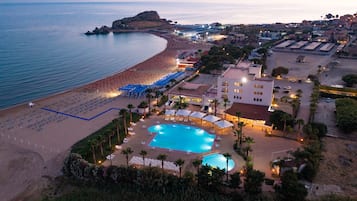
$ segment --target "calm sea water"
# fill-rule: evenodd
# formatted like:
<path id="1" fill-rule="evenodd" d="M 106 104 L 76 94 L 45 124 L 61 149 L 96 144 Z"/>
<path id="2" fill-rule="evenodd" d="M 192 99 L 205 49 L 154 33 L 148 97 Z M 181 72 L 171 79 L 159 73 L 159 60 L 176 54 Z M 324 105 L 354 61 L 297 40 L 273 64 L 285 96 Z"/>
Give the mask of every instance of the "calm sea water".
<path id="1" fill-rule="evenodd" d="M 290 2 L 283 5 L 272 4 L 268 2 L 261 2 L 247 1 L 231 4 L 146 2 L 116 3 L 13 3 L 15 0 L 10 3 L 0 3 L 0 108 L 4 108 L 70 89 L 113 74 L 140 62 L 163 50 L 166 45 L 166 41 L 153 35 L 134 33 L 126 34 L 88 37 L 82 34 L 88 30 L 92 30 L 95 26 L 110 25 L 113 20 L 134 15 L 145 10 L 157 10 L 162 17 L 184 24 L 219 22 L 226 23 L 261 23 L 299 21 L 303 19 L 318 19 L 323 15 L 334 10 L 340 14 L 347 13 L 349 9 L 353 11 L 353 6 L 346 4 L 341 4 L 330 9 L 328 3 L 317 6 L 296 5 Z"/>

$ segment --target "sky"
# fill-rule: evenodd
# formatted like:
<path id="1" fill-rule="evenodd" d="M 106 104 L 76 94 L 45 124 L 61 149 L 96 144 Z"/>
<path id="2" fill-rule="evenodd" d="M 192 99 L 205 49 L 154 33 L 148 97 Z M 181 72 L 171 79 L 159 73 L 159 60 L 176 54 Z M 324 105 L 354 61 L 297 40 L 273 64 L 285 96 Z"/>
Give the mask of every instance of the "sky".
<path id="1" fill-rule="evenodd" d="M 292 4 L 296 3 L 301 4 L 305 4 L 308 6 L 312 5 L 310 4 L 319 5 L 326 5 L 326 4 L 331 6 L 338 5 L 342 3 L 344 4 L 348 4 L 353 7 L 357 8 L 357 4 L 356 0 L 341 0 L 337 1 L 333 0 L 300 0 L 296 1 L 278 0 L 268 0 L 270 1 L 265 1 L 266 2 L 264 3 L 275 4 Z M 192 0 L 0 0 L 0 2 L 148 2 L 152 1 L 161 2 L 193 2 Z M 218 3 L 233 4 L 237 3 L 242 4 L 242 3 L 255 4 L 264 2 L 264 1 L 260 0 L 226 0 L 222 2 L 223 1 L 213 0 L 195 0 L 194 2 L 211 3 Z"/>

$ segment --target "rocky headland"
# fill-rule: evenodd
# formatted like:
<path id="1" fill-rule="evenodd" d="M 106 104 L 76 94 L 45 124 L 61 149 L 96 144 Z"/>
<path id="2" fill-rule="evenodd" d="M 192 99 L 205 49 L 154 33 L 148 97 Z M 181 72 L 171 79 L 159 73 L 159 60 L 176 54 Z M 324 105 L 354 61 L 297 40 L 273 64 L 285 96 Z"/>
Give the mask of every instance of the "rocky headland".
<path id="1" fill-rule="evenodd" d="M 88 31 L 84 34 L 89 35 L 107 34 L 111 32 L 115 33 L 135 31 L 147 31 L 155 29 L 156 30 L 167 30 L 172 28 L 173 26 L 170 20 L 162 19 L 160 18 L 159 14 L 155 11 L 145 11 L 140 13 L 133 17 L 129 17 L 123 18 L 119 20 L 116 20 L 112 23 L 112 27 L 105 26 L 99 27 L 101 28 L 96 27 L 93 31 Z"/>

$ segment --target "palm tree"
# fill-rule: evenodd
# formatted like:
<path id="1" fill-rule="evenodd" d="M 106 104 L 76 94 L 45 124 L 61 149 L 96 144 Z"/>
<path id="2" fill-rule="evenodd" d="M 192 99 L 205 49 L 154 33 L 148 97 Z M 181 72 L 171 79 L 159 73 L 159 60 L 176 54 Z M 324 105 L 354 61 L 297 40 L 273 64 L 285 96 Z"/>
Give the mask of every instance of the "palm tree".
<path id="1" fill-rule="evenodd" d="M 131 104 L 128 104 L 127 107 L 129 111 L 130 115 L 130 122 L 132 122 L 132 109 L 135 107 Z"/>
<path id="2" fill-rule="evenodd" d="M 160 97 L 161 93 L 160 91 L 156 90 L 155 89 L 154 95 L 155 93 L 156 105 L 157 107 L 158 105 L 158 98 Z"/>
<path id="3" fill-rule="evenodd" d="M 126 122 L 127 124 L 126 119 L 126 114 L 127 110 L 125 109 L 121 109 L 120 112 L 119 112 L 123 119 L 123 124 L 125 136 L 127 135 L 127 127 Z"/>
<path id="4" fill-rule="evenodd" d="M 224 153 L 223 155 L 226 159 L 226 169 L 227 167 L 226 172 L 226 179 L 227 183 L 229 178 L 228 177 L 228 165 L 229 161 L 231 158 L 231 154 L 227 153 Z"/>
<path id="5" fill-rule="evenodd" d="M 219 103 L 217 99 L 214 99 L 212 102 L 212 103 L 214 106 L 214 114 L 216 117 L 217 113 L 217 107 Z"/>
<path id="6" fill-rule="evenodd" d="M 226 96 L 223 100 L 224 104 L 223 107 L 224 105 L 225 112 L 227 107 L 229 102 L 230 102 Z M 226 118 L 226 114 L 224 111 L 224 120 Z"/>
<path id="7" fill-rule="evenodd" d="M 198 159 L 195 159 L 192 163 L 195 168 L 196 168 L 197 172 L 197 184 L 199 187 L 199 173 L 200 167 L 202 163 L 202 160 Z"/>
<path id="8" fill-rule="evenodd" d="M 89 144 L 91 148 L 92 154 L 93 163 L 96 164 L 96 159 L 95 148 L 97 144 L 97 143 L 96 139 L 93 139 L 89 141 Z"/>
<path id="9" fill-rule="evenodd" d="M 241 112 L 237 111 L 236 114 L 236 115 L 238 119 L 238 124 L 240 122 Z"/>
<path id="10" fill-rule="evenodd" d="M 297 119 L 299 120 L 296 120 L 297 125 L 298 123 L 298 130 L 300 131 L 301 126 L 304 125 L 304 120 L 302 119 Z"/>
<path id="11" fill-rule="evenodd" d="M 166 160 L 167 156 L 166 154 L 159 154 L 157 158 L 159 160 L 161 160 L 162 171 L 164 171 L 164 161 Z"/>
<path id="12" fill-rule="evenodd" d="M 116 131 L 118 143 L 120 142 L 120 138 L 119 125 L 119 117 L 118 119 L 114 119 L 112 122 L 116 125 Z"/>
<path id="13" fill-rule="evenodd" d="M 153 90 L 149 88 L 149 89 L 146 90 L 146 96 L 148 104 L 149 111 L 149 115 L 151 112 L 151 102 L 152 94 L 150 94 L 154 91 Z"/>
<path id="14" fill-rule="evenodd" d="M 179 176 L 181 179 L 182 167 L 185 161 L 181 159 L 177 159 L 174 163 L 175 165 L 179 167 Z"/>
<path id="15" fill-rule="evenodd" d="M 251 137 L 246 137 L 246 141 L 247 145 L 246 150 L 246 156 L 248 157 L 249 156 L 249 152 L 252 151 L 251 146 L 252 143 L 255 143 L 254 139 Z"/>
<path id="16" fill-rule="evenodd" d="M 110 129 L 107 133 L 108 135 L 108 139 L 109 147 L 112 148 L 112 138 L 115 134 L 115 131 L 113 130 L 111 131 Z"/>
<path id="17" fill-rule="evenodd" d="M 101 154 L 104 158 L 103 144 L 105 141 L 104 137 L 100 135 L 101 136 L 97 136 L 97 144 L 99 145 Z"/>
<path id="18" fill-rule="evenodd" d="M 284 123 L 283 129 L 284 133 L 286 131 L 287 121 L 289 119 L 289 115 L 287 113 L 283 113 L 281 116 L 281 121 L 285 122 Z"/>
<path id="19" fill-rule="evenodd" d="M 299 97 L 299 99 L 302 95 L 303 91 L 300 89 L 299 89 L 295 92 L 297 93 L 297 97 Z"/>
<path id="20" fill-rule="evenodd" d="M 240 146 L 242 144 L 243 132 L 243 127 L 245 126 L 244 122 L 239 122 L 238 124 L 238 128 L 239 132 L 236 134 L 238 134 L 239 142 Z"/>
<path id="21" fill-rule="evenodd" d="M 139 154 L 142 156 L 143 162 L 143 166 L 145 166 L 145 156 L 148 154 L 147 151 L 143 150 L 141 150 Z"/>
<path id="22" fill-rule="evenodd" d="M 133 153 L 133 150 L 129 147 L 125 148 L 127 149 L 122 150 L 121 154 L 122 152 L 123 156 L 124 154 L 126 158 L 127 167 L 129 167 L 129 155 Z"/>

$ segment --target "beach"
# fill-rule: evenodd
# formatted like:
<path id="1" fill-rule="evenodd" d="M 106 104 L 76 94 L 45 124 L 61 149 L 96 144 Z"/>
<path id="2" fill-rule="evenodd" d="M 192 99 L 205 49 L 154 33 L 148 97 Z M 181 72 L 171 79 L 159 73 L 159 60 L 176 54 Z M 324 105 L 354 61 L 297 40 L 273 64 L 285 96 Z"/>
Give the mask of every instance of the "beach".
<path id="1" fill-rule="evenodd" d="M 28 200 L 28 196 L 38 192 L 53 178 L 59 175 L 65 157 L 73 144 L 94 132 L 118 116 L 118 109 L 127 108 L 128 104 L 138 105 L 145 98 L 131 98 L 119 96 L 118 88 L 127 84 L 150 84 L 176 69 L 176 57 L 179 52 L 192 49 L 200 49 L 205 50 L 209 48 L 208 44 L 193 43 L 185 39 L 169 34 L 154 34 L 167 40 L 167 45 L 166 49 L 153 57 L 124 71 L 81 87 L 38 100 L 33 101 L 34 106 L 30 107 L 26 104 L 21 105 L 0 111 L 0 169 L 1 173 L 0 178 L 0 196 L 4 201 L 11 200 Z"/>

